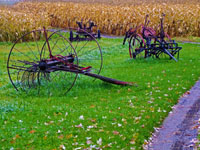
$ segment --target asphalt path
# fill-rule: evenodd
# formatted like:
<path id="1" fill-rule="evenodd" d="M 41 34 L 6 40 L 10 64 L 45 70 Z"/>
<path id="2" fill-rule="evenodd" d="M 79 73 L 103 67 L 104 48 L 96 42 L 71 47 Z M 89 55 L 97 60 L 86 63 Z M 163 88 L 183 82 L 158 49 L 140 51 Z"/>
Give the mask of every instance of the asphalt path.
<path id="1" fill-rule="evenodd" d="M 169 113 L 169 115 L 165 120 L 161 128 L 156 131 L 150 139 L 149 143 L 145 148 L 145 149 L 152 150 L 193 150 L 196 148 L 196 144 L 198 140 L 198 129 L 200 126 L 199 122 L 200 114 L 200 80 L 195 84 L 190 91 L 188 91 L 184 94 L 182 98 L 180 98 L 178 104 L 173 107 L 173 111 Z"/>

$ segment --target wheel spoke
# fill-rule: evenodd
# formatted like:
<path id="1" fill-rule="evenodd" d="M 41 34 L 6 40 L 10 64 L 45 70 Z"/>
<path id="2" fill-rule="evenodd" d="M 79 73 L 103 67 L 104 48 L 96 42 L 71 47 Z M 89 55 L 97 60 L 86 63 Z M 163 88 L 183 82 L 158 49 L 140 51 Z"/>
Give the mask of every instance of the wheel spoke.
<path id="1" fill-rule="evenodd" d="M 86 46 L 89 41 L 87 41 L 77 52 L 78 55 L 82 49 Z"/>
<path id="2" fill-rule="evenodd" d="M 16 50 L 21 54 L 25 56 L 34 61 L 37 61 L 35 60 L 24 53 L 19 50 L 15 48 L 14 49 Z"/>

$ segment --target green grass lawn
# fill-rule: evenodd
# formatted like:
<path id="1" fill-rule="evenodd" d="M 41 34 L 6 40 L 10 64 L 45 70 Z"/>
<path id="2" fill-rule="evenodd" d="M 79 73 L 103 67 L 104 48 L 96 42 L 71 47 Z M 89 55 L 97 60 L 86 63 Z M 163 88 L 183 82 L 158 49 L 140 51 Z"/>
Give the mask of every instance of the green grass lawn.
<path id="1" fill-rule="evenodd" d="M 183 94 L 193 86 L 200 76 L 200 45 L 190 44 L 178 44 L 183 47 L 180 53 L 180 60 L 176 62 L 167 58 L 157 59 L 151 59 L 153 58 L 132 60 L 129 58 L 128 45 L 122 46 L 122 39 L 101 39 L 99 42 L 102 49 L 104 62 L 101 75 L 127 81 L 136 82 L 138 86 L 129 86 L 125 87 L 108 84 L 99 80 L 93 81 L 93 79 L 79 75 L 76 83 L 70 92 L 65 95 L 50 96 L 46 94 L 42 94 L 18 92 L 13 88 L 8 78 L 6 67 L 6 63 L 9 51 L 12 45 L 8 43 L 0 43 L 0 123 L 0 143 L 1 149 L 61 149 L 93 149 L 97 148 L 106 149 L 141 149 L 153 132 L 155 127 L 159 127 L 172 108 Z"/>

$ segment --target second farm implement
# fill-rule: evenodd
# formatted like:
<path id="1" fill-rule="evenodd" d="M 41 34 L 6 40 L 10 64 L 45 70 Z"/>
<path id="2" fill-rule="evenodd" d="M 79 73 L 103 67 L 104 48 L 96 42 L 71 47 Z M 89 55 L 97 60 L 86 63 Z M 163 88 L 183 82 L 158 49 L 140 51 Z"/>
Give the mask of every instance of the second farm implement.
<path id="1" fill-rule="evenodd" d="M 131 28 L 127 31 L 124 39 L 123 44 L 125 44 L 126 40 L 128 40 L 129 46 L 129 52 L 130 58 L 144 57 L 145 58 L 152 56 L 158 58 L 164 54 L 167 55 L 172 59 L 176 61 L 179 59 L 179 52 L 182 48 L 183 47 L 179 47 L 177 43 L 173 40 L 172 41 L 168 34 L 164 32 L 163 21 L 164 23 L 164 17 L 165 15 L 163 14 L 161 19 L 160 20 L 160 30 L 158 33 L 153 29 L 149 27 L 148 26 L 149 23 L 148 16 L 147 14 L 146 16 L 144 25 L 140 25 L 135 28 Z M 177 60 L 175 57 L 176 53 L 177 55 Z"/>

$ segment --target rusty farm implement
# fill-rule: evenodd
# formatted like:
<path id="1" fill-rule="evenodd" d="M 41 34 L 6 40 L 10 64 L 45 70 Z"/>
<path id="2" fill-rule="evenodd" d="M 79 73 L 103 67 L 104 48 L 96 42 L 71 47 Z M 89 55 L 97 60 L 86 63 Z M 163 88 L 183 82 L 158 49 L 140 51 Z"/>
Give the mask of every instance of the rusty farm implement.
<path id="1" fill-rule="evenodd" d="M 164 30 L 163 24 L 165 15 L 163 14 L 161 19 L 160 20 L 160 24 L 159 26 L 160 28 L 159 32 L 157 32 L 153 29 L 149 27 L 148 26 L 149 23 L 148 16 L 147 14 L 146 16 L 144 25 L 140 25 L 135 28 L 131 28 L 127 31 L 124 39 L 123 44 L 125 44 L 126 40 L 128 40 L 129 46 L 129 52 L 130 58 L 134 58 L 141 57 L 145 58 L 150 57 L 160 58 L 162 55 L 167 56 L 169 56 L 169 58 L 175 60 L 176 62 L 178 58 L 179 60 L 179 51 L 183 48 L 178 46 L 178 43 L 177 43 L 169 37 L 169 36 Z M 175 55 L 177 55 L 177 59 L 176 60 Z"/>
<path id="2" fill-rule="evenodd" d="M 75 82 L 80 74 L 104 81 L 110 83 L 118 85 L 132 85 L 133 83 L 121 81 L 99 75 L 101 71 L 103 62 L 102 54 L 101 49 L 98 42 L 91 34 L 84 30 L 80 29 L 77 30 L 86 36 L 86 37 L 91 39 L 91 40 L 71 42 L 68 40 L 70 36 L 69 32 L 66 32 L 61 30 L 55 31 L 51 31 L 44 28 L 42 30 L 38 30 L 32 31 L 24 35 L 15 42 L 10 51 L 7 62 L 7 67 L 9 78 L 12 84 L 16 90 L 26 90 L 37 89 L 38 92 L 48 90 L 50 94 L 54 92 L 59 91 L 62 89 L 66 89 L 63 94 L 68 92 L 73 87 Z"/>
<path id="3" fill-rule="evenodd" d="M 95 22 L 89 21 L 88 22 L 84 24 L 83 21 L 79 22 L 77 20 L 78 29 L 74 31 L 72 30 L 70 30 L 70 35 L 69 39 L 71 42 L 76 41 L 83 41 L 87 40 L 100 39 L 101 37 L 100 29 L 99 31 L 98 29 L 96 34 L 93 29 L 93 28 L 98 26 L 93 23 Z M 88 33 L 93 36 L 92 37 L 91 39 L 91 36 L 88 36 L 87 32 Z"/>

